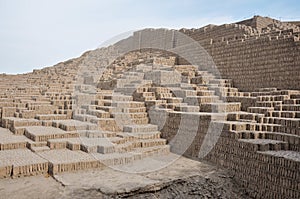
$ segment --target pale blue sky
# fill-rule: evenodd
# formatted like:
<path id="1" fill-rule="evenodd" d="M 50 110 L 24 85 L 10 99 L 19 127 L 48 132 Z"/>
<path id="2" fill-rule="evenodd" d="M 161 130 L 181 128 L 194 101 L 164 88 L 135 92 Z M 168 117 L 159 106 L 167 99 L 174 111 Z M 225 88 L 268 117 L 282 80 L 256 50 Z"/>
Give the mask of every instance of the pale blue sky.
<path id="1" fill-rule="evenodd" d="M 300 20 L 300 3 L 296 0 L 224 0 L 222 1 L 216 0 L 205 1 L 199 0 L 109 0 L 105 1 L 97 0 L 0 0 L 0 73 L 18 73 L 29 72 L 33 69 L 46 67 L 71 58 L 79 56 L 84 52 L 90 49 L 95 49 L 103 42 L 117 35 L 128 31 L 150 27 L 180 28 L 184 27 L 189 28 L 197 28 L 211 23 L 216 24 L 230 23 L 252 17 L 254 15 L 268 16 L 284 20 Z"/>

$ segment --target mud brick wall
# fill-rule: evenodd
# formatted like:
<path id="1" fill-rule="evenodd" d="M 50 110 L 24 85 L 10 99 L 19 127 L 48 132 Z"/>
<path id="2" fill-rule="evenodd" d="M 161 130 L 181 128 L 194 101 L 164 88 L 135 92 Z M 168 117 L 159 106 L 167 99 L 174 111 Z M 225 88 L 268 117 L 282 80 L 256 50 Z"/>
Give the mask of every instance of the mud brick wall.
<path id="1" fill-rule="evenodd" d="M 242 24 L 253 27 L 254 28 L 261 29 L 273 23 L 275 22 L 273 21 L 277 21 L 271 18 L 266 17 L 254 16 L 254 18 L 253 18 L 239 22 L 238 23 L 238 24 Z"/>
<path id="2" fill-rule="evenodd" d="M 252 33 L 253 29 L 250 27 L 240 24 L 225 24 L 220 26 L 210 25 L 197 29 L 184 29 L 178 30 L 181 32 L 187 35 L 192 38 L 196 41 L 200 41 L 200 42 L 204 41 L 208 41 L 210 42 L 213 37 L 213 42 L 219 41 L 230 40 L 241 38 L 244 38 L 244 35 L 248 35 Z"/>
<path id="3" fill-rule="evenodd" d="M 205 159 L 229 169 L 234 172 L 235 179 L 242 183 L 243 186 L 248 188 L 251 196 L 257 198 L 300 198 L 300 182 L 295 182 L 295 179 L 300 179 L 299 162 L 289 159 L 281 158 L 255 151 L 258 149 L 254 146 L 247 143 L 238 141 L 233 133 L 223 131 L 217 143 Z"/>
<path id="4" fill-rule="evenodd" d="M 176 57 L 171 57 L 168 59 L 164 57 L 160 57 L 160 58 L 155 57 L 153 61 L 153 64 L 156 65 L 161 65 L 174 66 L 176 62 Z"/>
<path id="5" fill-rule="evenodd" d="M 279 32 L 277 36 L 272 33 L 272 36 L 267 34 L 260 36 L 258 30 L 242 24 L 226 24 L 221 26 L 208 26 L 198 29 L 181 29 L 180 32 L 185 34 L 201 44 L 201 45 L 209 54 L 216 65 L 222 77 L 233 80 L 233 85 L 243 91 L 253 91 L 259 88 L 266 88 L 275 87 L 279 89 L 285 89 L 300 90 L 300 41 L 289 32 L 284 35 Z M 162 50 L 165 49 L 177 49 L 175 51 L 190 57 L 201 56 L 203 55 L 193 55 L 193 52 L 188 52 L 183 43 L 178 41 L 179 33 L 166 32 L 162 29 L 157 30 L 149 29 L 136 32 L 133 36 L 119 42 L 118 46 L 125 46 L 132 49 L 155 48 Z M 189 64 L 186 60 L 179 56 L 176 63 L 183 65 Z M 210 64 L 207 60 L 203 60 L 205 67 L 202 69 L 208 70 Z M 268 23 L 264 21 L 261 23 Z"/>
<path id="6" fill-rule="evenodd" d="M 165 123 L 161 131 L 161 136 L 169 141 L 167 142 L 171 147 L 171 151 L 178 154 L 185 154 L 186 156 L 190 156 L 197 157 L 206 132 L 208 128 L 209 122 L 211 121 L 211 117 L 208 115 L 190 114 L 186 114 L 178 112 L 169 112 Z"/>
<path id="7" fill-rule="evenodd" d="M 168 140 L 168 143 L 171 147 L 171 151 L 178 154 L 183 154 L 188 157 L 199 158 L 200 150 L 202 145 L 207 143 L 211 144 L 209 153 L 205 155 L 204 159 L 229 169 L 233 172 L 234 178 L 242 184 L 248 190 L 251 197 L 258 198 L 300 198 L 300 181 L 295 182 L 295 179 L 300 179 L 299 162 L 266 154 L 257 151 L 258 147 L 255 145 L 239 141 L 239 135 L 229 130 L 222 130 L 218 133 L 214 132 L 208 132 L 209 126 L 220 122 L 210 122 L 215 119 L 213 115 L 204 115 L 169 112 L 168 117 L 161 131 L 162 137 Z"/>
<path id="8" fill-rule="evenodd" d="M 253 38 L 242 41 L 228 42 L 226 41 L 213 43 L 209 45 L 205 44 L 202 45 L 212 57 L 222 77 L 234 80 L 233 81 L 233 85 L 243 91 L 253 91 L 259 88 L 266 88 L 275 87 L 279 89 L 292 89 L 299 90 L 300 88 L 299 81 L 300 83 L 300 42 L 294 39 L 294 37 L 284 38 L 279 38 L 259 37 L 257 38 Z M 186 62 L 182 59 L 178 59 L 178 64 L 186 64 Z"/>
<path id="9" fill-rule="evenodd" d="M 158 111 L 154 117 L 158 117 L 157 120 L 153 119 L 151 121 L 152 124 L 158 125 L 161 129 L 161 136 L 167 140 L 172 152 L 179 154 L 183 154 L 189 157 L 198 157 L 201 148 L 203 144 L 207 146 L 205 142 L 216 142 L 222 129 L 217 126 L 213 126 L 221 130 L 219 132 L 211 131 L 210 125 L 211 121 L 215 121 L 217 120 L 224 119 L 224 116 L 221 114 L 210 114 L 198 112 L 198 113 L 172 112 L 165 113 L 167 117 L 163 117 L 160 115 L 164 115 L 162 112 Z M 200 154 L 203 155 L 207 149 L 206 147 Z M 163 120 L 163 126 L 161 122 L 162 122 Z M 209 134 L 209 136 L 206 135 Z"/>

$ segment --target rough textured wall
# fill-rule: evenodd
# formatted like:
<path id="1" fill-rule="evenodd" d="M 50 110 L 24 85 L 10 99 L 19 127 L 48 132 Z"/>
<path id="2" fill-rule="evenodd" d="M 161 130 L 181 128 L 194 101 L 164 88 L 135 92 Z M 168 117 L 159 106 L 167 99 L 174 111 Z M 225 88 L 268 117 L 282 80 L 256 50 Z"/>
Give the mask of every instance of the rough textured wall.
<path id="1" fill-rule="evenodd" d="M 248 189 L 250 196 L 254 198 L 300 198 L 300 182 L 295 182 L 295 179 L 300 179 L 299 162 L 296 160 L 277 157 L 267 152 L 259 152 L 257 145 L 239 141 L 239 136 L 231 130 L 231 126 L 225 125 L 220 133 L 211 132 L 209 138 L 206 142 L 212 143 L 213 140 L 218 140 L 211 150 L 204 159 L 229 169 L 233 172 L 235 179 Z M 183 154 L 188 157 L 198 158 L 201 147 L 204 143 L 204 140 L 208 133 L 209 123 L 215 119 L 212 116 L 195 114 L 188 114 L 189 120 L 185 120 L 187 114 L 178 112 L 176 113 L 168 113 L 168 120 L 162 130 L 162 137 L 166 138 L 171 146 L 171 151 L 178 154 Z M 199 126 L 195 126 L 186 124 L 192 128 L 182 128 L 186 122 L 192 123 L 199 120 Z M 220 123 L 216 121 L 212 124 L 217 127 Z"/>
<path id="2" fill-rule="evenodd" d="M 233 24 L 203 28 L 197 30 L 193 29 L 189 30 L 183 29 L 181 31 L 197 41 L 205 48 L 212 57 L 223 78 L 232 79 L 235 87 L 237 87 L 243 91 L 253 91 L 258 88 L 273 87 L 280 89 L 293 89 L 300 90 L 300 72 L 300 52 L 299 31 L 295 25 L 279 22 L 269 18 L 258 17 L 256 20 L 251 19 L 244 21 L 239 24 Z M 179 64 L 186 64 L 185 60 L 179 58 Z M 271 23 L 273 20 L 274 24 Z"/>
<path id="3" fill-rule="evenodd" d="M 235 135 L 229 132 L 223 131 L 221 136 L 213 149 L 205 159 L 230 169 L 235 175 L 235 179 L 239 181 L 243 186 L 248 188 L 250 196 L 256 198 L 300 198 L 299 188 L 300 184 L 294 181 L 300 178 L 299 167 L 299 162 L 293 159 L 277 158 L 270 153 L 258 152 L 256 146 L 243 142 L 239 142 Z"/>
<path id="4" fill-rule="evenodd" d="M 243 91 L 253 91 L 259 88 L 266 88 L 275 87 L 279 89 L 285 89 L 300 90 L 300 71 L 300 28 L 294 25 L 272 19 L 257 16 L 252 19 L 247 20 L 234 24 L 226 24 L 219 26 L 209 25 L 199 29 L 181 29 L 180 32 L 185 34 L 201 44 L 204 49 L 211 55 L 223 78 L 233 79 L 233 85 Z M 178 41 L 179 33 L 163 30 L 165 29 L 146 29 L 136 32 L 132 37 L 118 42 L 121 44 L 126 43 L 133 49 L 154 48 L 162 50 L 170 50 L 174 49 L 174 53 L 178 52 L 186 57 L 202 57 L 198 55 L 192 55 L 184 45 L 185 41 L 190 42 L 182 38 Z M 187 64 L 186 60 L 179 57 L 178 64 Z"/>
<path id="5" fill-rule="evenodd" d="M 195 40 L 200 42 L 213 39 L 214 41 L 231 40 L 238 38 L 244 38 L 244 35 L 248 35 L 253 34 L 253 31 L 257 31 L 250 27 L 242 24 L 241 25 L 237 24 L 225 24 L 218 26 L 214 25 L 210 25 L 197 29 L 182 29 L 179 31 L 185 34 L 186 34 Z"/>
<path id="6" fill-rule="evenodd" d="M 256 28 L 260 30 L 263 28 L 267 27 L 268 25 L 272 24 L 277 20 L 268 17 L 254 16 L 253 18 L 242 21 L 237 23 L 238 24 L 242 24 L 253 27 L 254 28 Z"/>
<path id="7" fill-rule="evenodd" d="M 224 78 L 228 78 L 233 80 L 234 86 L 243 91 L 253 91 L 258 88 L 271 87 L 275 87 L 279 89 L 292 89 L 299 90 L 300 88 L 300 42 L 298 41 L 294 41 L 294 38 L 278 39 L 271 39 L 264 37 L 243 42 L 242 41 L 227 44 L 226 42 L 213 44 L 207 49 L 213 58 L 220 72 Z"/>

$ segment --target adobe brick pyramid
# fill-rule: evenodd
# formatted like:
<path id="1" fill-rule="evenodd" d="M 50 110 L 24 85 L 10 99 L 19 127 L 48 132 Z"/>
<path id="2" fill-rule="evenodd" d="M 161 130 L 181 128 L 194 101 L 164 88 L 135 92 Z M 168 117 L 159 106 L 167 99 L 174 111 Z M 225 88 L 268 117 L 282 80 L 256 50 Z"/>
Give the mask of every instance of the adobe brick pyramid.
<path id="1" fill-rule="evenodd" d="M 243 186 L 247 187 L 251 196 L 269 198 L 279 197 L 300 198 L 300 123 L 299 50 L 299 38 L 300 28 L 296 25 L 262 17 L 256 16 L 240 23 L 217 26 L 208 26 L 195 30 L 180 30 L 200 43 L 212 56 L 221 74 L 222 79 L 209 70 L 200 69 L 182 58 L 157 50 L 139 50 L 130 52 L 108 65 L 112 46 L 84 53 L 81 57 L 30 73 L 19 75 L 0 75 L 0 113 L 1 117 L 0 140 L 0 178 L 31 176 L 48 173 L 54 175 L 59 173 L 126 164 L 148 157 L 171 153 L 185 154 L 189 157 L 199 157 L 230 169 Z M 83 64 L 90 67 L 105 66 L 101 77 L 96 77 L 93 94 L 89 104 L 81 104 L 74 109 L 74 102 L 88 97 L 93 80 L 89 83 L 90 77 L 85 77 L 84 84 L 78 86 L 78 71 Z M 241 45 L 254 43 L 263 48 L 267 45 L 277 48 L 268 47 L 271 54 L 282 54 L 281 50 L 286 52 L 292 50 L 293 54 L 286 55 L 286 61 L 280 61 L 281 66 L 276 66 L 276 61 L 261 61 L 256 53 Z M 284 67 L 295 72 L 286 79 L 279 79 L 276 72 Z M 207 140 L 210 125 L 220 127 L 220 132 L 214 134 Z M 209 141 L 216 143 L 201 157 L 202 148 Z M 232 59 L 234 55 L 242 62 L 254 61 L 248 66 Z M 255 72 L 255 60 L 261 64 L 259 74 Z M 235 44 L 239 46 L 240 54 L 233 50 Z M 78 95 L 74 95 L 74 90 L 82 92 Z M 195 132 L 193 136 L 188 135 L 190 131 Z M 225 57 L 230 51 L 232 56 Z M 251 58 L 244 56 L 248 53 Z M 275 75 L 272 80 L 273 71 Z"/>

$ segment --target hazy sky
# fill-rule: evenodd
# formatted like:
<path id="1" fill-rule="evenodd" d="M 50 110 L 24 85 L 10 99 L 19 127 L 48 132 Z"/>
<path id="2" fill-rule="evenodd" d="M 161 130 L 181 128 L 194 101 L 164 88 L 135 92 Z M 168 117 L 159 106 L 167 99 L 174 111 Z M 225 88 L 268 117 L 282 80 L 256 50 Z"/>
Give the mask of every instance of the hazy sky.
<path id="1" fill-rule="evenodd" d="M 184 27 L 191 28 L 197 28 L 211 23 L 216 24 L 230 23 L 252 17 L 254 15 L 268 16 L 284 20 L 300 20 L 300 3 L 296 0 L 221 0 L 212 0 L 208 1 L 196 0 L 111 0 L 104 1 L 100 0 L 0 0 L 0 73 L 18 73 L 29 72 L 36 68 L 42 68 L 46 66 L 50 66 L 67 59 L 79 56 L 84 52 L 90 49 L 95 49 L 103 42 L 115 36 L 128 31 L 151 27 L 180 28 Z"/>

